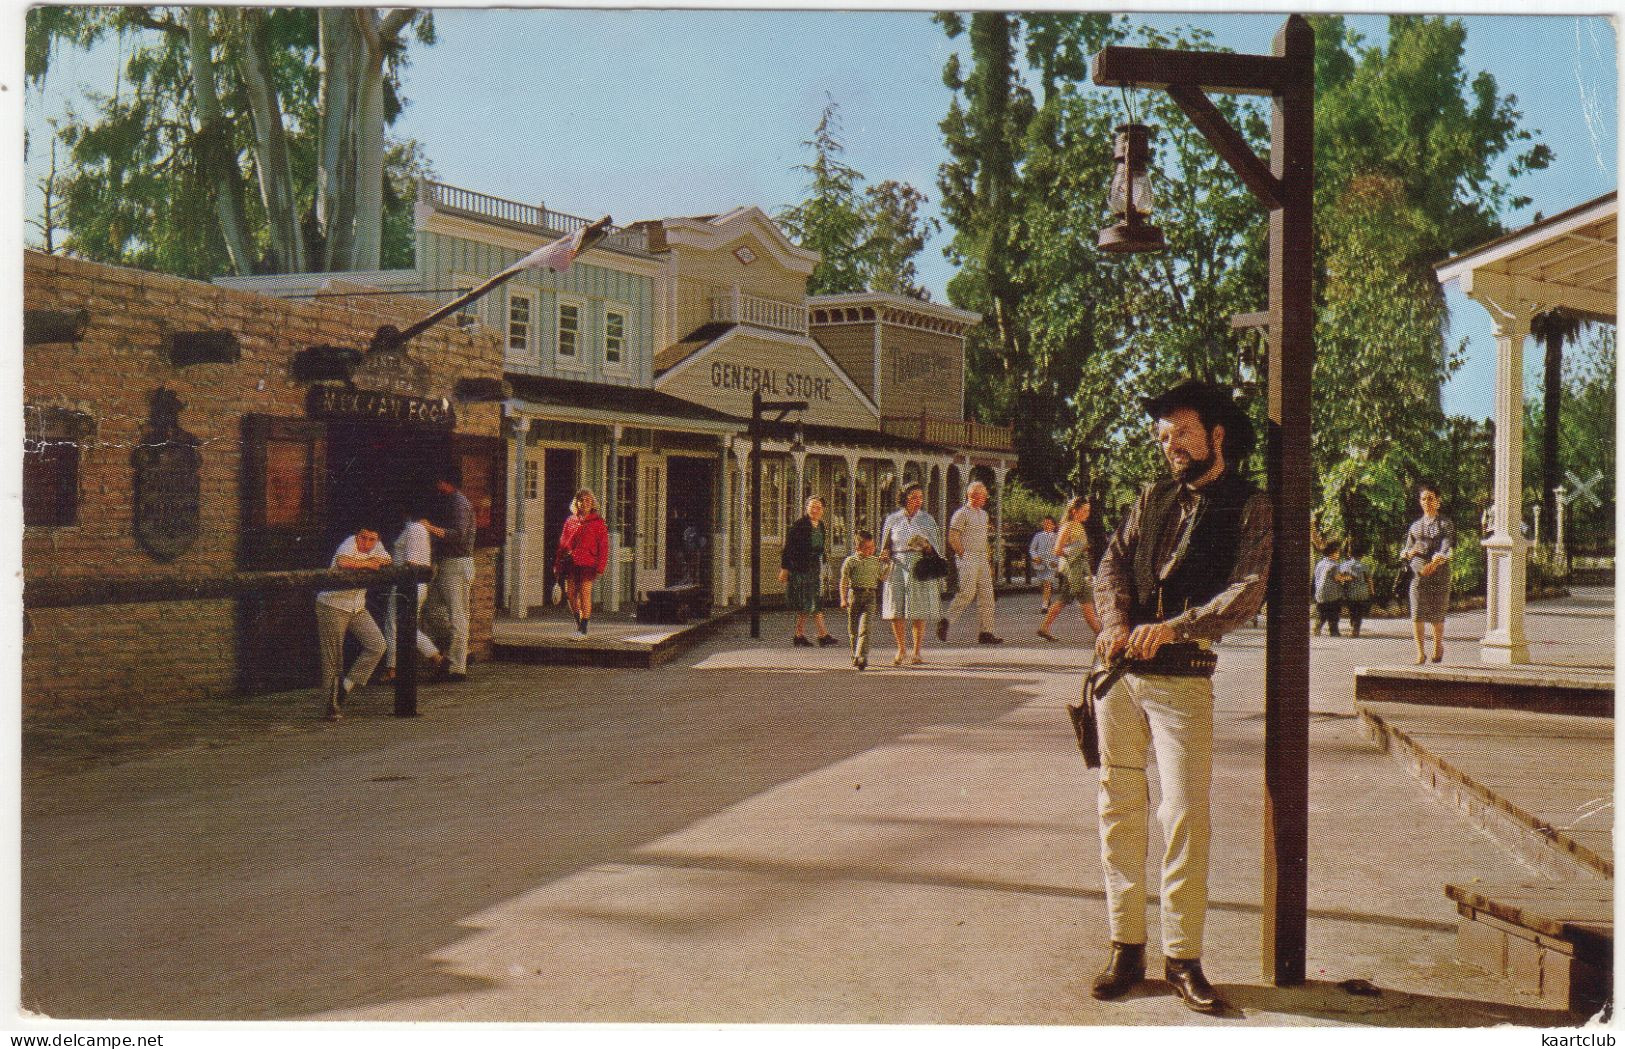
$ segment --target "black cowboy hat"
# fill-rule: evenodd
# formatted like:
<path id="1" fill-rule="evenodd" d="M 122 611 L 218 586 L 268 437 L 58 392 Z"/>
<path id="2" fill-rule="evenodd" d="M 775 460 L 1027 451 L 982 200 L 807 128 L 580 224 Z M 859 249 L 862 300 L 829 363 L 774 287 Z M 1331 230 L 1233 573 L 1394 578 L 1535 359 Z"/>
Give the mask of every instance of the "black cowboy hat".
<path id="1" fill-rule="evenodd" d="M 1144 400 L 1145 409 L 1152 420 L 1167 418 L 1168 414 L 1180 408 L 1188 408 L 1197 412 L 1206 427 L 1223 426 L 1225 431 L 1224 456 L 1233 464 L 1248 455 L 1256 444 L 1256 434 L 1252 423 L 1243 407 L 1238 404 L 1230 390 L 1217 384 L 1189 378 L 1157 396 Z"/>

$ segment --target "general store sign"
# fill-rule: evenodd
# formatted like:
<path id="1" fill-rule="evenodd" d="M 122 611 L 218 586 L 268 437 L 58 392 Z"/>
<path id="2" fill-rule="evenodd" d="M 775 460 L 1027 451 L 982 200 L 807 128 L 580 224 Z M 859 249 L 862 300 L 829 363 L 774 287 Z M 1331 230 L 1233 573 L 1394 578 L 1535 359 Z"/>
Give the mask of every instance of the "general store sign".
<path id="1" fill-rule="evenodd" d="M 761 392 L 765 396 L 791 397 L 813 401 L 832 401 L 835 379 L 782 369 L 767 368 L 727 361 L 714 361 L 710 366 L 710 379 L 712 387 L 719 390 L 741 391 L 747 393 Z"/>

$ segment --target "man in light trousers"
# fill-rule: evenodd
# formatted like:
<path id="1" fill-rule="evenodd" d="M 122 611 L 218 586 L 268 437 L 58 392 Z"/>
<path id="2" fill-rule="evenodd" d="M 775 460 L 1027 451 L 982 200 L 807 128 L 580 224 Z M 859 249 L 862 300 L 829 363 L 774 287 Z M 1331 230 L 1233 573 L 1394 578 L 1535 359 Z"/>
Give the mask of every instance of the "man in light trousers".
<path id="1" fill-rule="evenodd" d="M 1202 971 L 1200 959 L 1207 902 L 1213 733 L 1212 642 L 1252 619 L 1264 597 L 1273 545 L 1270 498 L 1234 471 L 1255 443 L 1251 422 L 1226 390 L 1212 384 L 1188 380 L 1145 404 L 1172 478 L 1147 486 L 1111 541 L 1095 576 L 1095 603 L 1103 624 L 1096 643 L 1099 659 L 1127 659 L 1125 674 L 1097 703 L 1101 749 L 1098 812 L 1111 941 L 1109 960 L 1092 984 L 1091 994 L 1102 1001 L 1121 997 L 1145 977 L 1149 797 L 1147 759 L 1155 755 L 1162 799 L 1157 813 L 1166 847 L 1161 864 L 1161 927 L 1166 980 L 1188 1008 L 1205 1013 L 1221 1012 L 1225 1005 Z"/>
<path id="2" fill-rule="evenodd" d="M 452 682 L 466 682 L 470 627 L 470 604 L 474 573 L 474 551 L 476 523 L 472 505 L 450 477 L 442 477 L 436 481 L 436 491 L 448 500 L 446 525 L 440 526 L 426 519 L 423 523 L 433 538 L 437 570 L 434 583 L 446 604 L 452 628 L 452 637 L 446 654 L 448 671 L 445 680 Z"/>
<path id="3" fill-rule="evenodd" d="M 326 718 L 335 721 L 341 719 L 343 706 L 350 693 L 368 682 L 386 650 L 385 640 L 366 605 L 366 589 L 319 591 L 315 600 Z M 330 563 L 331 569 L 376 571 L 390 564 L 390 556 L 380 547 L 378 532 L 369 528 L 362 528 L 341 543 Z M 347 674 L 341 674 L 344 643 L 347 633 L 354 633 L 362 648 Z"/>
<path id="4" fill-rule="evenodd" d="M 948 542 L 955 555 L 959 588 L 944 618 L 938 619 L 937 634 L 939 641 L 946 642 L 950 626 L 974 601 L 977 606 L 980 629 L 977 642 L 981 644 L 1000 644 L 1004 640 L 994 635 L 995 603 L 992 568 L 989 555 L 989 516 L 984 508 L 990 496 L 984 483 L 977 481 L 966 487 L 966 504 L 957 510 L 950 519 Z"/>

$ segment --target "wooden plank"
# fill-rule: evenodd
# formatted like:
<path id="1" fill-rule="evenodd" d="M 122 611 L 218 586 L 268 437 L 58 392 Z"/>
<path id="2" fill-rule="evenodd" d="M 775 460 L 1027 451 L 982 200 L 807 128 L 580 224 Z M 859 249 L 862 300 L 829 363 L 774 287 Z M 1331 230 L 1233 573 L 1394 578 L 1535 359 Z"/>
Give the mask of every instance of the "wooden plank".
<path id="1" fill-rule="evenodd" d="M 1455 901 L 1531 930 L 1555 937 L 1565 937 L 1567 925 L 1584 925 L 1585 931 L 1611 930 L 1613 922 L 1613 884 L 1611 880 L 1574 880 L 1564 882 L 1534 883 L 1446 885 L 1446 895 Z"/>
<path id="2" fill-rule="evenodd" d="M 1105 48 L 1094 56 L 1092 67 L 1093 82 L 1099 86 L 1120 86 L 1162 88 L 1177 84 L 1189 85 L 1203 90 L 1242 94 L 1279 94 L 1293 78 L 1296 64 L 1283 57 L 1114 46 Z"/>

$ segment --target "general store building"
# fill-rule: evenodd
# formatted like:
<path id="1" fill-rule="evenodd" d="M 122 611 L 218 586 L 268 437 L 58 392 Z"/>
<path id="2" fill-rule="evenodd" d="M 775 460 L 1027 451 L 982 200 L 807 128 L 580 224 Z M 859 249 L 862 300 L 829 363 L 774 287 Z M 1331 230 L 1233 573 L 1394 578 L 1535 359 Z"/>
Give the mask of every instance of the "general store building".
<path id="1" fill-rule="evenodd" d="M 750 395 L 807 401 L 807 411 L 766 429 L 763 469 L 763 592 L 780 591 L 774 570 L 784 535 L 811 493 L 825 499 L 834 557 L 845 556 L 855 527 L 877 531 L 904 481 L 926 484 L 929 508 L 943 520 L 975 470 L 997 492 L 1014 463 L 1008 429 L 967 423 L 964 408 L 964 332 L 980 318 L 951 307 L 885 294 L 807 297 L 807 281 L 819 256 L 798 247 L 757 207 L 743 207 L 723 214 L 636 222 L 583 254 L 567 272 L 525 271 L 471 307 L 462 322 L 496 330 L 504 347 L 504 376 L 511 394 L 503 404 L 509 499 L 499 601 L 510 615 L 525 616 L 545 605 L 553 585 L 551 556 L 575 490 L 593 488 L 611 525 L 613 570 L 594 595 L 608 609 L 627 609 L 651 591 L 685 582 L 703 586 L 717 606 L 742 603 L 748 594 Z M 428 181 L 421 183 L 417 208 L 417 264 L 412 270 L 334 275 L 310 274 L 232 281 L 280 295 L 344 294 L 350 287 L 400 291 L 445 301 L 587 221 L 583 218 Z"/>

